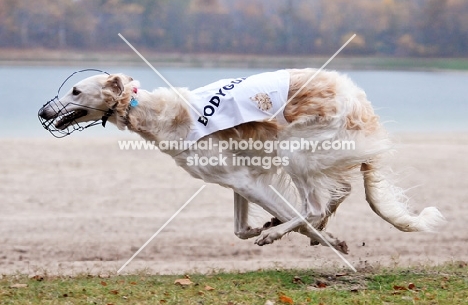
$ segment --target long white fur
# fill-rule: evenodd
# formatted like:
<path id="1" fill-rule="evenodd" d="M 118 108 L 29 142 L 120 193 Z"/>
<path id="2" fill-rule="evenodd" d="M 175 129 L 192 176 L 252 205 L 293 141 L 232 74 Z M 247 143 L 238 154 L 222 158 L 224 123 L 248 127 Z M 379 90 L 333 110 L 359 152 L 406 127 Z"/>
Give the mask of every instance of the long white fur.
<path id="1" fill-rule="evenodd" d="M 445 223 L 445 219 L 436 207 L 427 207 L 417 216 L 411 214 L 408 209 L 408 199 L 404 194 L 403 190 L 389 183 L 379 171 L 374 170 L 372 171 L 363 171 L 364 183 L 366 194 L 366 198 L 374 212 L 387 221 L 395 226 L 399 230 L 407 232 L 416 232 L 420 231 L 427 232 L 436 232 L 438 227 Z"/>

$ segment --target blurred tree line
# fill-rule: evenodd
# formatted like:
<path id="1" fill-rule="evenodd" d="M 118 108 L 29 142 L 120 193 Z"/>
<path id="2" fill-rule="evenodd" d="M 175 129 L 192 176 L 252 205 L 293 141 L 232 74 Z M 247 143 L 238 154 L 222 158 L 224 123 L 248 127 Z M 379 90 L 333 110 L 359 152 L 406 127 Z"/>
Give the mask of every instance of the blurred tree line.
<path id="1" fill-rule="evenodd" d="M 0 48 L 36 48 L 105 50 L 109 48 L 127 50 L 127 47 L 116 34 L 121 33 L 136 46 L 162 52 L 219 53 L 229 53 L 311 55 L 331 54 L 354 33 L 358 35 L 344 52 L 355 55 L 430 56 L 468 56 L 468 1 L 463 0 L 245 0 L 18 0 L 0 0 Z"/>

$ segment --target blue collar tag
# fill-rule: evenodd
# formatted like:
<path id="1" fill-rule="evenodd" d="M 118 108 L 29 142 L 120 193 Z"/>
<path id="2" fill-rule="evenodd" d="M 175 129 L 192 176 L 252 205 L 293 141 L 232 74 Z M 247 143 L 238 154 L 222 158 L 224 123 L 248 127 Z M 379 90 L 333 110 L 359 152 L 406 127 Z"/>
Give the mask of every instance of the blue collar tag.
<path id="1" fill-rule="evenodd" d="M 130 106 L 132 107 L 136 107 L 139 103 L 133 96 L 130 102 Z"/>

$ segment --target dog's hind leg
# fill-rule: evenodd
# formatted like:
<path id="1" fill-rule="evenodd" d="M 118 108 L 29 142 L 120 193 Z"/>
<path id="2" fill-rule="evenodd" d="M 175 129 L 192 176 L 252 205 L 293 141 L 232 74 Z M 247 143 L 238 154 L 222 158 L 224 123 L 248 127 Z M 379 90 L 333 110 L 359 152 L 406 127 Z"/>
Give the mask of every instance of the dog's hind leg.
<path id="1" fill-rule="evenodd" d="M 338 191 L 342 194 L 342 196 L 336 199 L 331 200 L 328 206 L 328 208 L 325 216 L 322 220 L 320 224 L 318 225 L 317 230 L 322 231 L 324 230 L 328 222 L 330 216 L 334 214 L 341 203 L 348 197 L 351 192 L 351 186 L 349 183 L 345 182 L 343 184 L 343 188 Z M 311 238 L 310 243 L 311 246 L 317 245 L 321 244 L 319 243 L 321 242 L 313 238 Z"/>
<path id="2" fill-rule="evenodd" d="M 330 216 L 334 214 L 338 208 L 341 203 L 348 197 L 351 192 L 351 186 L 349 183 L 345 182 L 344 184 L 343 182 L 343 186 L 339 191 L 339 193 L 342 194 L 339 198 L 331 200 L 328 206 L 326 214 L 317 228 L 319 230 L 323 230 L 326 226 L 328 222 Z"/>

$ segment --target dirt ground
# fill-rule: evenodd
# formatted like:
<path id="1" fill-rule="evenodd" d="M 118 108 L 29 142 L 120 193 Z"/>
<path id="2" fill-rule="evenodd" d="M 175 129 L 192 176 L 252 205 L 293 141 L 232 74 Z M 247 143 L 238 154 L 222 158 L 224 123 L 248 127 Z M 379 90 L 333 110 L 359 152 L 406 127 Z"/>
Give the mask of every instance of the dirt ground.
<path id="1" fill-rule="evenodd" d="M 116 272 L 203 184 L 177 167 L 170 157 L 156 151 L 120 151 L 116 139 L 89 139 L 70 136 L 64 139 L 0 139 L 3 155 L 0 161 L 0 274 L 24 273 L 28 274 L 45 273 L 51 274 L 106 273 Z M 464 134 L 409 134 L 396 136 L 399 142 L 392 163 L 402 186 L 409 189 L 413 211 L 417 212 L 428 206 L 437 206 L 449 221 L 440 233 L 405 233 L 397 230 L 373 213 L 365 200 L 362 183 L 354 184 L 353 193 L 340 207 L 336 216 L 330 222 L 327 230 L 348 243 L 350 254 L 345 258 L 356 268 L 379 265 L 435 264 L 455 260 L 468 260 L 468 209 L 463 208 L 468 202 L 467 180 L 468 166 L 468 135 Z M 347 266 L 329 248 L 318 246 L 310 247 L 307 239 L 294 232 L 271 245 L 260 247 L 254 244 L 254 240 L 240 240 L 233 233 L 233 214 L 232 191 L 210 183 L 122 272 L 126 273 L 140 271 L 159 273 L 205 272 L 224 270 L 253 270 L 278 267 L 299 268 L 314 268 L 326 266 L 341 268 Z"/>

